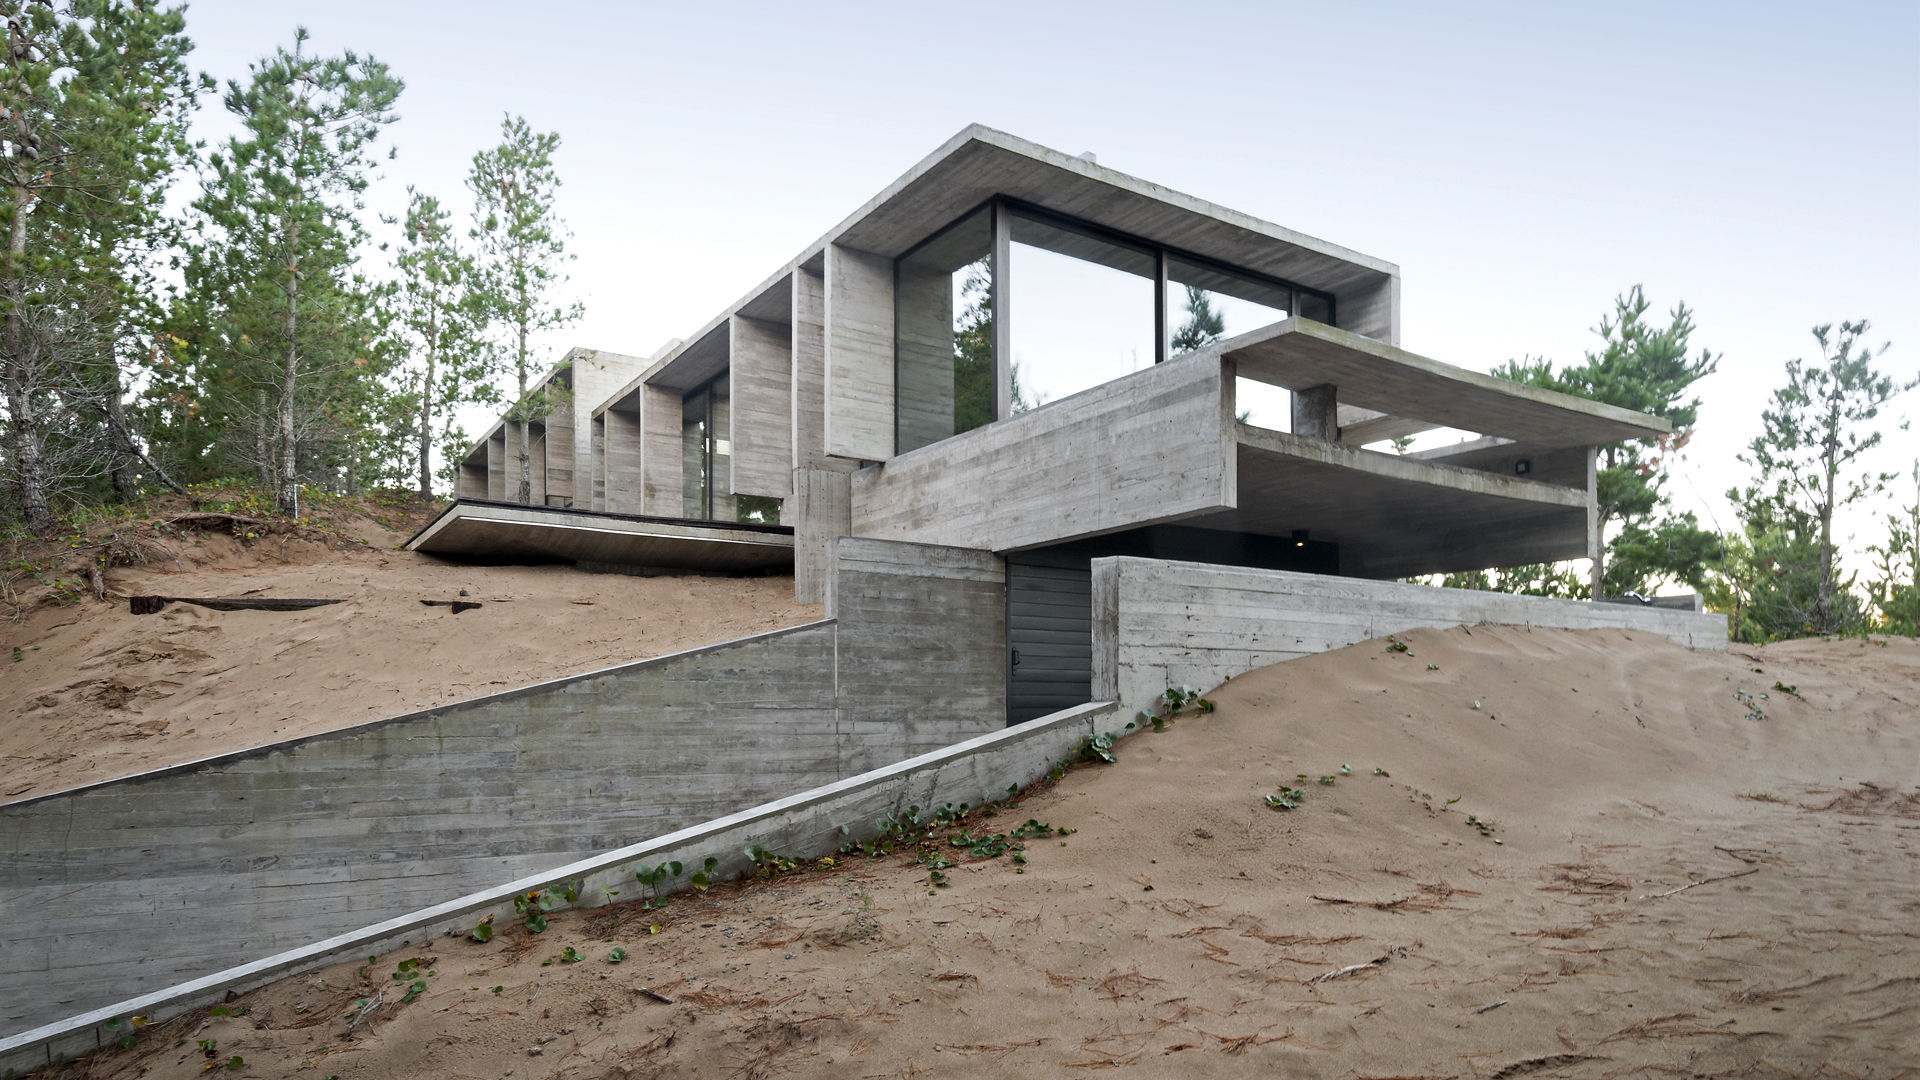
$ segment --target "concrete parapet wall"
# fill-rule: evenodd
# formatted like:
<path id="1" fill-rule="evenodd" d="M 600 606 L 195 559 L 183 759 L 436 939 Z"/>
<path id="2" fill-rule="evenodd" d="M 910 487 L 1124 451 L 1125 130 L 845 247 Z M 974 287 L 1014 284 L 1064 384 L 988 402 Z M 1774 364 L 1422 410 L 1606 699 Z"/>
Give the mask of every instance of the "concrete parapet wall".
<path id="1" fill-rule="evenodd" d="M 0 966 L 0 1032 L 11 1032 L 393 916 L 993 731 L 1004 724 L 1003 579 L 992 555 L 864 540 L 846 549 L 833 582 L 835 605 L 825 621 L 1 807 L 0 926 L 7 962 Z"/>
<path id="2" fill-rule="evenodd" d="M 873 835 L 872 821 L 917 805 L 925 810 L 949 802 L 979 805 L 1004 796 L 1008 784 L 1024 785 L 1042 777 L 1059 759 L 1072 756 L 1086 736 L 1114 725 L 1112 704 L 1090 704 L 956 743 L 916 757 L 663 835 L 450 899 L 250 962 L 155 990 L 0 1039 L 0 1069 L 25 1069 L 49 1064 L 56 1056 L 88 1053 L 108 1044 L 118 1035 L 103 1026 L 113 1018 L 141 1014 L 158 1021 L 282 977 L 352 957 L 366 956 L 438 934 L 463 932 L 488 913 L 510 920 L 514 895 L 560 882 L 582 882 L 581 907 L 604 895 L 599 887 L 631 889 L 634 864 L 672 858 L 691 869 L 710 856 L 719 860 L 723 878 L 748 869 L 742 850 L 755 845 L 786 856 L 811 858 L 834 851 L 842 842 L 841 825 L 861 837 Z"/>
<path id="3" fill-rule="evenodd" d="M 1118 700 L 1127 716 L 1146 708 L 1169 686 L 1189 685 L 1204 690 L 1255 668 L 1411 629 L 1495 623 L 1566 629 L 1624 628 L 1663 635 L 1689 647 L 1720 651 L 1727 647 L 1724 615 L 1441 588 L 1401 583 L 1115 556 L 1093 561 L 1093 698 Z"/>

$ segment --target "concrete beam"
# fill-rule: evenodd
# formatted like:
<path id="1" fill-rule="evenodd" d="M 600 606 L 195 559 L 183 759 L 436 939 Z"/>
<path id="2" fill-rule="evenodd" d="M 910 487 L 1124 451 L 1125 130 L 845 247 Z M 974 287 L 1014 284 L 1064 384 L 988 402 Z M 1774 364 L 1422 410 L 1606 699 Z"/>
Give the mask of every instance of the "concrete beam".
<path id="1" fill-rule="evenodd" d="M 1449 365 L 1343 330 L 1302 319 L 1287 319 L 1214 345 L 1207 350 L 1237 362 L 1239 375 L 1296 390 L 1324 384 L 1339 386 L 1342 401 L 1384 413 L 1543 446 L 1586 446 L 1651 436 L 1669 431 L 1672 425 L 1658 417 L 1534 387 Z"/>
<path id="2" fill-rule="evenodd" d="M 835 244 L 826 249 L 825 436 L 827 454 L 856 460 L 879 461 L 893 456 L 895 448 L 895 416 L 893 261 L 889 258 Z"/>

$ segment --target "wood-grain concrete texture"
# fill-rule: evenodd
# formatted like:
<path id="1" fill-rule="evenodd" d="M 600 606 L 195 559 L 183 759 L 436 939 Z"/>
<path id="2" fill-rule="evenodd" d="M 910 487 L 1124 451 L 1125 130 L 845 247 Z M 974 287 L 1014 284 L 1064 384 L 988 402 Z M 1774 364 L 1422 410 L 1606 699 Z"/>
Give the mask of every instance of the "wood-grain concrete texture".
<path id="1" fill-rule="evenodd" d="M 1006 551 L 1180 518 L 1235 505 L 1235 477 L 1227 450 L 1234 438 L 1221 361 L 1213 355 L 1197 355 L 1163 363 L 1036 409 L 898 456 L 853 474 L 851 524 L 856 535 Z"/>
<path id="2" fill-rule="evenodd" d="M 983 805 L 1003 796 L 1009 783 L 1024 786 L 1044 777 L 1056 762 L 1073 754 L 1088 736 L 1118 727 L 1112 705 L 1089 704 L 975 737 L 889 765 L 514 880 L 492 883 L 480 890 L 301 945 L 288 950 L 80 1013 L 0 1040 L 0 1069 L 33 1069 L 105 1047 L 121 1034 L 107 1024 L 134 1014 L 159 1022 L 280 978 L 449 933 L 463 933 L 489 914 L 506 919 L 516 896 L 563 883 L 581 884 L 580 906 L 597 906 L 607 891 L 630 887 L 635 866 L 674 859 L 691 868 L 710 856 L 718 861 L 715 877 L 723 879 L 750 869 L 743 850 L 757 846 L 789 857 L 810 858 L 836 851 L 848 836 L 862 840 L 874 835 L 873 822 L 919 807 L 958 804 Z M 684 879 L 664 886 L 668 893 L 686 888 Z"/>
<path id="3" fill-rule="evenodd" d="M 7 964 L 0 965 L 0 1033 L 26 1028 L 663 833 L 997 729 L 1004 723 L 1003 589 L 990 556 L 863 541 L 847 546 L 833 586 L 834 608 L 823 622 L 0 807 L 0 847 L 12 855 L 0 869 Z"/>
<path id="4" fill-rule="evenodd" d="M 833 243 L 826 250 L 825 428 L 827 454 L 851 459 L 877 461 L 892 457 L 895 447 L 895 415 L 893 263 L 890 258 Z"/>
<path id="5" fill-rule="evenodd" d="M 559 561 L 603 567 L 641 567 L 731 573 L 786 570 L 792 564 L 793 540 L 790 528 L 728 522 L 658 519 L 533 504 L 458 500 L 404 543 L 408 550 L 480 560 L 503 560 L 533 563 Z"/>
<path id="6" fill-rule="evenodd" d="M 791 327 L 738 315 L 730 321 L 730 475 L 727 479 L 732 493 L 782 499 L 789 498 L 792 481 L 792 449 L 790 417 L 793 397 Z"/>
<path id="7" fill-rule="evenodd" d="M 555 407 L 547 414 L 529 419 L 536 437 L 531 440 L 530 480 L 536 502 L 543 502 L 548 494 L 587 508 L 591 496 L 587 474 L 594 462 L 592 408 L 647 363 L 644 358 L 604 350 L 574 348 L 532 384 L 549 392 Z M 489 498 L 510 498 L 517 495 L 519 470 L 517 425 L 502 417 L 477 439 L 460 458 L 456 495 Z M 499 481 L 498 491 L 490 481 L 485 491 L 468 479 L 469 472 L 479 477 L 482 470 Z"/>
<path id="8" fill-rule="evenodd" d="M 1114 556 L 1093 561 L 1093 698 L 1119 701 L 1124 716 L 1145 709 L 1170 686 L 1214 687 L 1227 679 L 1267 665 L 1413 629 L 1491 623 L 1564 629 L 1620 628 L 1658 634 L 1692 648 L 1719 651 L 1726 649 L 1726 621 L 1720 614 L 1438 588 L 1403 583 Z"/>
<path id="9" fill-rule="evenodd" d="M 1669 433 L 1671 424 L 1655 416 L 1518 383 L 1437 361 L 1342 329 L 1298 318 L 1284 320 L 1209 346 L 1208 350 L 1234 361 L 1239 375 L 1298 391 L 1333 385 L 1339 403 L 1543 447 L 1590 446 Z"/>
<path id="10" fill-rule="evenodd" d="M 1307 529 L 1312 539 L 1339 543 L 1341 574 L 1363 577 L 1395 577 L 1583 557 L 1587 552 L 1588 497 L 1582 449 L 1578 487 L 1347 446 L 1325 440 L 1237 424 L 1238 506 L 1194 517 L 1187 523 L 1199 527 L 1276 536 Z"/>
<path id="11" fill-rule="evenodd" d="M 1585 556 L 1591 504 L 1583 449 L 1544 450 L 1557 482 L 1443 461 L 1364 450 L 1325 438 L 1271 431 L 1233 421 L 1235 377 L 1248 371 L 1243 350 L 1194 353 L 860 470 L 853 476 L 851 526 L 856 535 L 1013 551 L 1175 520 L 1203 528 L 1278 537 L 1306 529 L 1313 540 L 1339 543 L 1343 574 L 1386 577 Z M 1420 389 L 1435 398 L 1458 392 L 1476 404 L 1512 385 L 1457 381 L 1454 370 L 1380 345 L 1312 322 L 1299 321 L 1266 331 L 1254 341 L 1259 378 L 1293 378 L 1295 368 Z M 1547 419 L 1641 431 L 1652 428 L 1577 399 L 1533 392 L 1502 413 L 1503 422 L 1542 443 Z M 1510 470 L 1517 443 L 1483 462 Z M 1301 378 L 1318 395 L 1320 415 L 1331 415 L 1327 393 Z M 1309 359 L 1299 360 L 1295 345 L 1304 341 Z"/>

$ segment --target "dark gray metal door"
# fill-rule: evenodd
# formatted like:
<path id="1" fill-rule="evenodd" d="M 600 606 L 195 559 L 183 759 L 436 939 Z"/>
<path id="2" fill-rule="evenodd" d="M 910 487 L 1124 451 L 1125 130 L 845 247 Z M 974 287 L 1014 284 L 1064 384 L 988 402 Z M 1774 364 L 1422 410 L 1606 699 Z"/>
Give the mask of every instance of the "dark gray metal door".
<path id="1" fill-rule="evenodd" d="M 1008 668 L 1008 724 L 1015 724 L 1088 701 L 1091 693 L 1091 588 L 1089 555 L 1039 551 L 1011 554 L 1006 557 Z"/>

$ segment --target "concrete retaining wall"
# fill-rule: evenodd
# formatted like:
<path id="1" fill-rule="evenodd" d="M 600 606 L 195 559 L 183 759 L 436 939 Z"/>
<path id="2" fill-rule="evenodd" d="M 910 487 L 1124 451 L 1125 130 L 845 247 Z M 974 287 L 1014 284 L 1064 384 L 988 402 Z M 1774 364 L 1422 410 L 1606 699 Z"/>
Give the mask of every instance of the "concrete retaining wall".
<path id="1" fill-rule="evenodd" d="M 47 1064 L 57 1056 L 88 1053 L 111 1043 L 117 1034 L 102 1027 L 112 1018 L 143 1014 L 157 1021 L 288 975 L 351 957 L 362 957 L 442 933 L 465 931 L 490 912 L 502 923 L 511 921 L 513 896 L 559 882 L 584 880 L 582 907 L 603 895 L 599 885 L 631 891 L 633 865 L 672 857 L 693 868 L 709 855 L 720 860 L 722 878 L 747 869 L 743 848 L 756 845 L 789 857 L 814 857 L 838 849 L 843 824 L 857 837 L 873 836 L 872 821 L 915 805 L 925 809 L 948 802 L 980 805 L 1005 795 L 1006 785 L 1036 781 L 1059 759 L 1073 755 L 1084 737 L 1115 726 L 1112 704 L 1074 708 L 694 826 L 479 891 L 180 984 L 172 985 L 0 1040 L 0 1070 L 32 1068 Z"/>
<path id="2" fill-rule="evenodd" d="M 1411 629 L 1494 623 L 1569 629 L 1617 627 L 1659 634 L 1696 649 L 1725 650 L 1726 618 L 1719 614 L 1438 588 L 1411 584 L 1114 556 L 1093 561 L 1093 699 L 1119 701 L 1126 716 L 1147 708 L 1169 686 L 1187 685 L 1204 690 L 1255 668 Z"/>
<path id="3" fill-rule="evenodd" d="M 1 807 L 0 938 L 0 1033 L 8 1033 L 576 860 L 998 729 L 1004 724 L 1004 588 L 999 561 L 990 554 L 875 541 L 845 541 L 839 551 L 829 620 Z"/>

